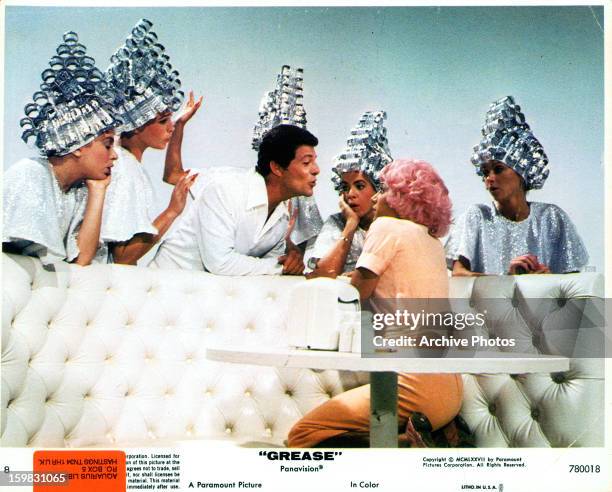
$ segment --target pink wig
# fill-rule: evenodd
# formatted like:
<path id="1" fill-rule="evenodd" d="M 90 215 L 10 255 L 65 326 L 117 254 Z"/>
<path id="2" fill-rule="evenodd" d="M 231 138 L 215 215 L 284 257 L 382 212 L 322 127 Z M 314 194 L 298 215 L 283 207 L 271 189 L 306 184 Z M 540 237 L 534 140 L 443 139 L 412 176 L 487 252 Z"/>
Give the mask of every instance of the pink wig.
<path id="1" fill-rule="evenodd" d="M 451 212 L 452 206 L 447 188 L 441 178 L 429 163 L 419 160 L 395 160 L 385 166 L 380 175 L 380 179 L 387 189 L 385 197 L 388 205 L 396 211 L 400 218 L 407 219 L 427 227 L 431 235 L 435 237 L 441 237 L 447 234 L 451 221 Z"/>

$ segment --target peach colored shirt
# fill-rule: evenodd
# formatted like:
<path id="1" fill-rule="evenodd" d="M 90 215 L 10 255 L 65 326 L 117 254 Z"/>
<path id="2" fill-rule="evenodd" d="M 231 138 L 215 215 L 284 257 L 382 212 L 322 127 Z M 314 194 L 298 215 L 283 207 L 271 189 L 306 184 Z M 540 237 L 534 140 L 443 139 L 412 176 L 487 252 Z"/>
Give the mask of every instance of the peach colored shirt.
<path id="1" fill-rule="evenodd" d="M 379 276 L 379 281 L 372 297 L 385 298 L 447 298 L 449 282 L 446 267 L 444 250 L 440 241 L 429 235 L 426 227 L 407 220 L 386 217 L 382 217 L 375 220 L 368 230 L 362 253 L 357 262 L 357 268 L 366 268 Z M 291 430 L 288 437 L 288 447 L 310 447 L 333 437 L 352 432 L 363 433 L 368 431 L 370 423 L 370 386 L 366 385 L 342 393 L 309 412 Z M 460 374 L 400 374 L 398 376 L 398 419 L 403 423 L 416 411 L 425 413 L 435 431 L 450 422 L 460 410 L 462 399 L 462 379 Z"/>
<path id="2" fill-rule="evenodd" d="M 408 220 L 388 217 L 379 217 L 372 224 L 367 233 L 362 253 L 357 263 L 357 268 L 365 268 L 380 276 L 372 297 L 383 298 L 448 298 L 449 281 L 446 266 L 444 249 L 440 240 L 431 236 L 426 227 Z"/>

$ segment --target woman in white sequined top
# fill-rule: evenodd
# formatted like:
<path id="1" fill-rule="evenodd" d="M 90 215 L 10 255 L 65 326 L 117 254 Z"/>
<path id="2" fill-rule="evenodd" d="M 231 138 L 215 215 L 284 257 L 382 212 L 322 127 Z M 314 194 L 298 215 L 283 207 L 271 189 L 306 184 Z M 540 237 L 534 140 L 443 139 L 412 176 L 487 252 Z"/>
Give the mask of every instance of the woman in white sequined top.
<path id="1" fill-rule="evenodd" d="M 172 136 L 174 128 L 170 112 L 163 112 L 141 127 L 121 134 L 121 145 L 117 147 L 118 160 L 113 171 L 113 178 L 109 187 L 103 218 L 102 239 L 108 243 L 112 259 L 115 263 L 134 264 L 152 248 L 161 239 L 184 209 L 189 189 L 197 175 L 182 176 L 175 184 L 168 206 L 154 219 L 155 198 L 152 183 L 142 161 L 144 151 L 149 148 L 164 149 Z M 188 112 L 187 120 L 194 113 Z M 186 118 L 185 113 L 179 120 Z"/>
<path id="2" fill-rule="evenodd" d="M 391 161 L 384 123 L 387 114 L 383 111 L 372 112 L 367 110 L 360 118 L 357 124 L 351 131 L 344 150 L 335 158 L 335 165 L 332 169 L 332 181 L 336 189 L 340 194 L 340 213 L 333 214 L 325 222 L 318 236 L 310 240 L 305 251 L 304 260 L 308 277 L 335 277 L 344 273 L 353 272 L 363 248 L 366 232 L 374 219 L 374 211 L 372 198 L 380 188 L 379 175 L 384 166 Z"/>
<path id="3" fill-rule="evenodd" d="M 135 265 L 166 233 L 185 207 L 188 191 L 196 176 L 181 176 L 175 184 L 168 206 L 155 217 L 153 188 L 148 175 L 142 163 L 143 154 L 149 148 L 164 150 L 168 144 L 175 128 L 171 115 L 179 109 L 183 98 L 177 71 L 173 69 L 163 46 L 159 43 L 157 34 L 152 30 L 153 23 L 142 18 L 131 31 L 125 42 L 111 57 L 111 63 L 106 72 L 106 79 L 111 87 L 118 93 L 115 104 L 122 121 L 120 145 L 112 181 L 108 191 L 104 212 L 101 237 L 109 246 L 112 262 Z M 182 125 L 193 115 L 200 103 L 195 104 L 191 95 L 190 106 L 177 123 Z"/>
<path id="4" fill-rule="evenodd" d="M 579 271 L 588 262 L 588 253 L 569 216 L 558 205 L 527 201 L 521 178 L 511 169 L 498 162 L 486 164 L 485 173 L 485 185 L 495 201 L 492 206 L 482 204 L 472 205 L 456 223 L 447 244 L 447 258 L 455 276 L 474 276 L 486 274 L 547 273 L 567 273 Z"/>
<path id="5" fill-rule="evenodd" d="M 22 159 L 9 168 L 3 175 L 3 229 L 2 233 L 3 251 L 37 257 L 45 264 L 66 261 L 82 265 L 89 265 L 101 249 L 99 240 L 102 212 L 106 191 L 111 178 L 111 169 L 117 156 L 113 149 L 113 131 L 98 136 L 91 142 L 67 155 L 32 159 Z"/>
<path id="6" fill-rule="evenodd" d="M 481 143 L 476 147 L 472 161 L 493 199 L 493 205 L 478 204 L 470 207 L 454 226 L 446 246 L 448 265 L 454 276 L 475 276 L 487 274 L 518 274 L 569 273 L 578 271 L 588 262 L 588 253 L 569 216 L 558 205 L 527 201 L 527 191 L 541 188 L 548 175 L 548 160 L 541 146 L 525 122 L 524 116 L 511 97 L 506 97 L 492 104 L 488 112 Z"/>
<path id="7" fill-rule="evenodd" d="M 304 261 L 311 277 L 335 277 L 343 273 L 352 272 L 362 251 L 366 233 L 375 216 L 371 199 L 377 190 L 364 173 L 360 171 L 352 171 L 341 174 L 341 184 L 339 205 L 340 213 L 333 214 L 325 222 L 318 236 L 309 241 L 304 257 Z"/>
<path id="8" fill-rule="evenodd" d="M 114 161 L 117 157 L 113 149 L 114 130 L 119 123 L 109 100 L 109 94 L 94 60 L 86 52 L 86 47 L 80 44 L 77 32 L 69 31 L 63 35 L 63 41 L 55 51 L 63 56 L 53 56 L 42 74 L 41 89 L 33 94 L 33 101 L 24 107 L 25 115 L 20 122 L 23 131 L 22 138 L 26 143 L 32 139 L 39 152 L 39 158 L 22 159 L 9 168 L 3 175 L 3 226 L 2 235 L 3 251 L 39 257 L 44 265 L 62 261 L 86 265 L 92 262 L 100 246 L 100 229 L 103 207 Z"/>

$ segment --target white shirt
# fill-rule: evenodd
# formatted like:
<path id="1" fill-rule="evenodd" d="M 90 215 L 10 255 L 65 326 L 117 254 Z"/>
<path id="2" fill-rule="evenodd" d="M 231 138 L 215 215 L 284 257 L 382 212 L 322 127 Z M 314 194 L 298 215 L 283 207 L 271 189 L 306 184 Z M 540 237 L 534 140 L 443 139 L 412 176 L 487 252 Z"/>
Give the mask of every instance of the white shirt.
<path id="1" fill-rule="evenodd" d="M 183 215 L 176 227 L 166 236 L 150 266 L 169 269 L 173 268 L 203 270 L 222 275 L 247 275 L 282 274 L 282 267 L 277 258 L 285 253 L 285 236 L 289 222 L 289 212 L 286 202 L 279 203 L 268 219 L 268 201 L 265 182 L 262 176 L 254 170 L 236 169 L 207 177 L 195 201 Z"/>

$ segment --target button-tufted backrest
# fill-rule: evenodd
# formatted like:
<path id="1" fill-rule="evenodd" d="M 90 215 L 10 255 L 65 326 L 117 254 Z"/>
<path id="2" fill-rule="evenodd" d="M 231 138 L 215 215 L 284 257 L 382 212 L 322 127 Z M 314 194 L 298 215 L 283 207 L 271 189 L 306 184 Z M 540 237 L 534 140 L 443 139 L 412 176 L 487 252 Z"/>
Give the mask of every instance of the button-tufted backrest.
<path id="1" fill-rule="evenodd" d="M 201 272 L 156 270 L 114 265 L 79 266 L 60 264 L 55 272 L 45 271 L 37 260 L 3 254 L 2 384 L 1 427 L 3 446 L 80 446 L 162 442 L 190 438 L 225 438 L 282 444 L 291 426 L 306 412 L 340 392 L 365 382 L 363 375 L 358 374 L 213 363 L 205 359 L 206 345 L 246 345 L 285 346 L 289 289 L 305 279 L 286 277 L 220 277 Z M 465 376 L 466 388 L 462 414 L 474 429 L 480 446 L 582 446 L 602 444 L 599 431 L 603 424 L 603 370 L 601 361 L 579 361 L 566 374 L 515 376 Z M 600 295 L 601 276 L 582 274 L 578 275 L 508 278 L 498 292 L 518 289 L 528 297 Z M 454 296 L 478 298 L 478 292 L 491 292 L 490 279 L 452 279 Z"/>
<path id="2" fill-rule="evenodd" d="M 564 373 L 515 375 L 464 375 L 464 399 L 461 413 L 475 433 L 478 447 L 582 447 L 603 445 L 604 413 L 604 359 L 572 359 L 569 371 Z M 556 330 L 552 328 L 575 323 L 575 309 L 565 301 L 589 297 L 603 297 L 603 276 L 592 273 L 562 275 L 538 275 L 453 278 L 451 282 L 451 297 L 469 299 L 475 310 L 484 299 L 496 299 L 497 319 L 507 321 L 487 330 L 515 338 L 519 351 L 527 353 L 543 352 L 550 353 L 560 344 L 559 333 L 564 337 L 571 336 L 571 330 Z M 541 302 L 547 299 L 556 300 L 557 309 L 550 309 L 552 303 Z"/>
<path id="3" fill-rule="evenodd" d="M 306 281 L 301 277 L 221 277 L 201 272 L 156 270 L 114 265 L 96 265 L 84 268 L 61 264 L 57 273 L 43 270 L 38 260 L 3 254 L 2 409 L 2 444 L 13 446 L 82 446 L 132 442 L 147 443 L 197 437 L 226 437 L 282 444 L 294 422 L 310 409 L 346 388 L 336 371 L 319 372 L 213 363 L 205 359 L 205 347 L 210 344 L 286 346 L 286 317 L 289 291 L 294 284 Z M 343 376 L 347 382 L 357 385 L 356 375 Z"/>

